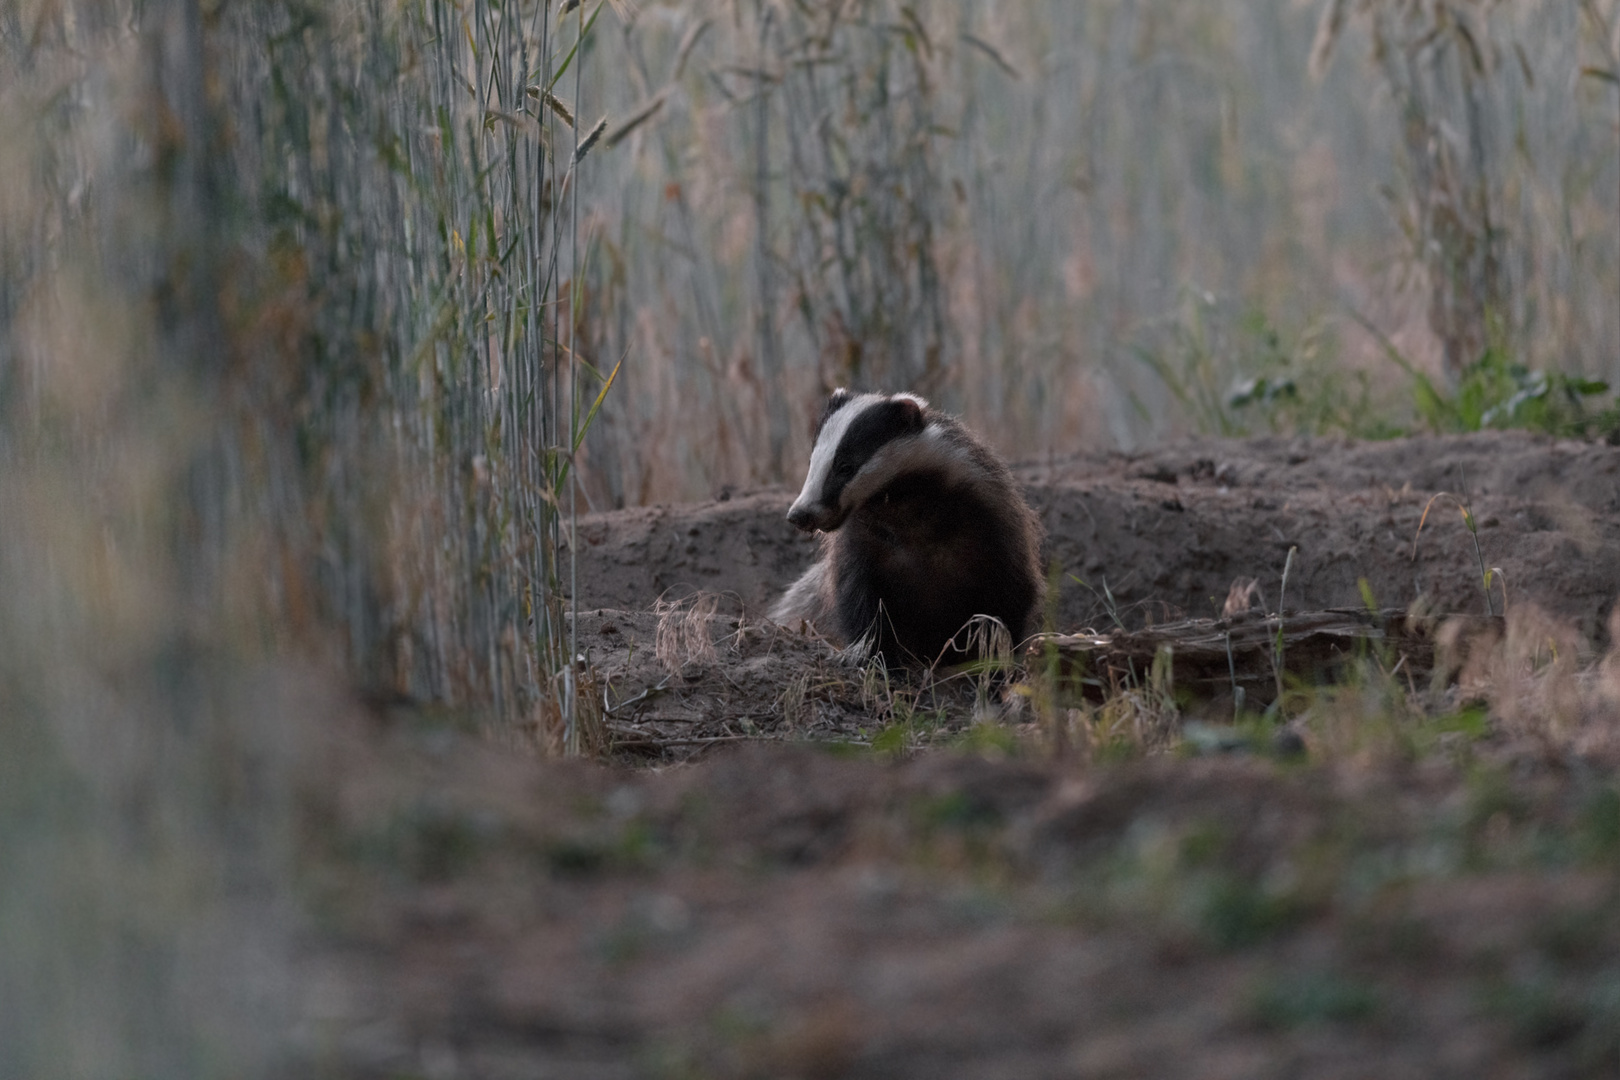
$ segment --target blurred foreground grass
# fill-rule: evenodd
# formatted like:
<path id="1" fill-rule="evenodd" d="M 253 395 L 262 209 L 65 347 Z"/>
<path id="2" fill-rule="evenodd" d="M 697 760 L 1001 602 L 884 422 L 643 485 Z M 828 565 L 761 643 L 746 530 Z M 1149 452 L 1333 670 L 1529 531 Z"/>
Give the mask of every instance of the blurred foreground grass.
<path id="1" fill-rule="evenodd" d="M 572 453 L 606 377 L 571 361 L 576 333 L 566 294 L 577 248 L 572 199 L 589 140 L 534 102 L 577 92 L 586 11 L 566 21 L 543 6 L 370 3 L 16 3 L 0 9 L 0 533 L 0 1076 L 163 1077 L 272 1074 L 286 1064 L 298 790 L 354 695 L 445 701 L 513 739 L 562 748 L 574 738 L 560 584 Z"/>

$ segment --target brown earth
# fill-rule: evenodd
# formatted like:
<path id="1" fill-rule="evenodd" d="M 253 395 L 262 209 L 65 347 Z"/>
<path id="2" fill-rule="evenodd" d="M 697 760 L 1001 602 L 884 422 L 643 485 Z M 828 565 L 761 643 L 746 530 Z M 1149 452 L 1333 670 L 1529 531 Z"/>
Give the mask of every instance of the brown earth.
<path id="1" fill-rule="evenodd" d="M 1069 631 L 1110 621 L 1101 598 L 1105 581 L 1127 622 L 1216 614 L 1235 578 L 1254 577 L 1274 607 L 1288 550 L 1298 548 L 1283 606 L 1301 610 L 1363 604 L 1357 581 L 1364 578 L 1382 607 L 1405 607 L 1421 600 L 1437 611 L 1484 612 L 1479 562 L 1502 571 L 1509 605 L 1529 599 L 1599 640 L 1620 586 L 1620 447 L 1504 432 L 1366 443 L 1317 439 L 1204 440 L 1139 455 L 1078 455 L 1016 468 L 1047 528 L 1046 558 L 1062 573 L 1056 628 Z M 774 489 L 732 494 L 706 504 L 638 508 L 589 516 L 581 520 L 580 601 L 591 608 L 646 609 L 656 598 L 702 591 L 721 593 L 727 611 L 756 615 L 815 557 L 815 542 L 785 523 L 791 492 Z M 1420 537 L 1418 528 L 1432 496 L 1449 492 L 1470 508 L 1478 524 L 1478 556 L 1455 500 L 1436 500 Z"/>
<path id="2" fill-rule="evenodd" d="M 1266 741 L 1188 739 L 1176 754 L 1109 756 L 1054 744 L 1015 684 L 958 676 L 903 676 L 853 664 L 813 637 L 759 623 L 757 613 L 814 555 L 783 519 L 788 492 L 747 492 L 698 506 L 635 509 L 582 519 L 580 651 L 587 657 L 581 725 L 599 763 L 546 761 L 529 733 L 482 736 L 416 710 L 397 708 L 333 727 L 333 746 L 309 776 L 311 928 L 301 1045 L 325 1075 L 363 1077 L 1613 1077 L 1620 1069 L 1620 658 L 1597 664 L 1620 583 L 1620 449 L 1498 433 L 1364 445 L 1299 439 L 1193 443 L 1140 456 L 1084 456 L 1020 467 L 1047 524 L 1051 559 L 1092 586 L 1063 589 L 1056 622 L 1065 630 L 1112 621 L 1099 596 L 1104 578 L 1129 624 L 1208 613 L 1236 577 L 1258 577 L 1270 603 L 1291 545 L 1288 609 L 1360 604 L 1364 577 L 1383 605 L 1483 612 L 1478 562 L 1456 506 L 1437 503 L 1411 557 L 1424 504 L 1439 490 L 1464 496 L 1478 523 L 1483 559 L 1506 578 L 1509 616 L 1564 651 L 1513 670 L 1528 691 L 1475 713 L 1460 685 L 1391 705 L 1388 676 L 1356 691 L 1326 691 L 1297 726 L 1307 753 L 1274 758 Z"/>

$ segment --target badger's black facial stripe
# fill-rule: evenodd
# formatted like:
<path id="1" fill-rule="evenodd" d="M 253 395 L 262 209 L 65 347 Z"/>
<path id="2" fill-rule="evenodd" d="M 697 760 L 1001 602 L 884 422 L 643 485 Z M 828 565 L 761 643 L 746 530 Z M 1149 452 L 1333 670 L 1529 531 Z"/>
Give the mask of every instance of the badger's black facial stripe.
<path id="1" fill-rule="evenodd" d="M 837 492 L 881 447 L 897 438 L 921 432 L 926 424 L 919 408 L 912 401 L 891 399 L 874 404 L 853 418 L 838 445 L 833 459 L 826 502 L 836 502 Z"/>

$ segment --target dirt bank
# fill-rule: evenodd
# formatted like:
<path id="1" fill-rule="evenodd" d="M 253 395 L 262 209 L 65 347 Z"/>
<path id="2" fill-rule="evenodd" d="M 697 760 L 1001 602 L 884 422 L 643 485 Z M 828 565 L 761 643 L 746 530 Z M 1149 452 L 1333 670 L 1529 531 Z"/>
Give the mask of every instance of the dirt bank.
<path id="1" fill-rule="evenodd" d="M 1620 589 L 1620 448 L 1508 432 L 1363 443 L 1316 439 L 1202 440 L 1139 455 L 1082 455 L 1018 466 L 1048 530 L 1046 555 L 1059 571 L 1058 629 L 1110 625 L 1104 582 L 1121 618 L 1132 625 L 1216 611 L 1235 578 L 1255 577 L 1274 606 L 1288 550 L 1297 547 L 1285 604 L 1295 610 L 1360 604 L 1363 578 L 1381 605 L 1404 607 L 1420 600 L 1446 612 L 1483 612 L 1485 605 L 1479 562 L 1499 571 L 1492 604 L 1534 602 L 1601 642 L 1608 614 Z M 730 495 L 706 504 L 649 507 L 591 515 L 581 521 L 581 602 L 593 608 L 643 609 L 659 598 L 703 590 L 723 594 L 723 610 L 756 614 L 814 558 L 815 544 L 784 522 L 790 491 L 765 490 Z M 1467 504 L 1478 526 L 1478 556 L 1457 504 Z M 1419 538 L 1425 508 L 1440 491 L 1457 497 L 1435 501 Z"/>

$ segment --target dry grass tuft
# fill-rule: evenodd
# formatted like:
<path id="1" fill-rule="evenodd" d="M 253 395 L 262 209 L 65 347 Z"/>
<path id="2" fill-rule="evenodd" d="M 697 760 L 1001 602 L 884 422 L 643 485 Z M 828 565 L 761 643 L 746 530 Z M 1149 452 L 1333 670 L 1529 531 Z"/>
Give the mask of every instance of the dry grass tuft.
<path id="1" fill-rule="evenodd" d="M 1508 613 L 1502 635 L 1474 641 L 1457 679 L 1463 698 L 1474 697 L 1488 704 L 1493 722 L 1507 737 L 1528 739 L 1549 753 L 1590 752 L 1615 745 L 1618 714 L 1604 694 L 1602 673 L 1616 667 L 1615 650 L 1595 665 L 1592 646 L 1572 625 L 1549 616 L 1532 604 L 1520 601 Z"/>
<path id="2" fill-rule="evenodd" d="M 1620 647 L 1599 659 L 1592 645 L 1571 622 L 1554 618 L 1529 603 L 1517 602 L 1503 620 L 1459 619 L 1443 624 L 1436 636 L 1436 660 L 1431 682 L 1422 686 L 1401 670 L 1387 671 L 1376 658 L 1370 658 L 1337 686 L 1295 691 L 1291 696 L 1295 720 L 1307 731 L 1314 756 L 1375 764 L 1437 751 L 1468 753 L 1478 744 L 1555 759 L 1573 755 L 1620 760 Z"/>
<path id="3" fill-rule="evenodd" d="M 719 660 L 713 637 L 713 624 L 719 604 L 719 597 L 713 594 L 701 593 L 675 601 L 658 600 L 653 607 L 659 618 L 655 640 L 655 654 L 668 673 L 678 674 L 689 665 L 712 665 Z"/>
<path id="4" fill-rule="evenodd" d="M 1117 687 L 1103 704 L 1092 709 L 1081 709 L 1085 725 L 1086 745 L 1092 757 L 1117 753 L 1125 747 L 1137 754 L 1159 753 L 1173 748 L 1179 740 L 1181 713 L 1175 699 L 1170 653 L 1161 650 L 1144 680 Z"/>
<path id="5" fill-rule="evenodd" d="M 1386 764 L 1412 755 L 1410 732 L 1418 728 L 1428 716 L 1415 684 L 1403 680 L 1398 672 L 1392 676 L 1376 663 L 1368 662 L 1351 671 L 1339 685 L 1314 689 L 1307 693 L 1294 695 L 1292 716 L 1296 729 L 1302 732 L 1311 755 L 1316 759 L 1367 764 Z"/>
<path id="6" fill-rule="evenodd" d="M 1013 662 L 1013 642 L 1009 630 L 999 619 L 985 615 L 977 615 L 970 620 L 952 641 L 961 640 L 965 635 L 964 652 L 978 658 L 971 666 L 982 674 L 1012 670 Z"/>
<path id="7" fill-rule="evenodd" d="M 781 716 L 784 731 L 790 737 L 795 736 L 808 728 L 814 719 L 814 706 L 810 696 L 811 672 L 802 672 L 788 681 L 782 693 L 773 704 L 773 710 Z"/>
<path id="8" fill-rule="evenodd" d="M 1136 677 L 1116 680 L 1100 704 L 1087 701 L 1082 694 L 1065 692 L 1057 677 L 1057 668 L 1026 673 L 1025 680 L 1013 688 L 1014 693 L 1029 700 L 1034 712 L 1041 746 L 1053 756 L 1064 758 L 1075 755 L 1087 763 L 1163 753 L 1174 749 L 1179 743 L 1183 713 L 1176 702 L 1170 653 L 1160 652 L 1149 670 Z"/>

